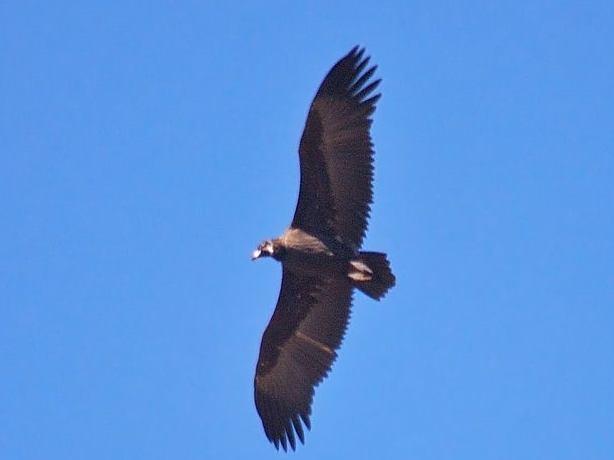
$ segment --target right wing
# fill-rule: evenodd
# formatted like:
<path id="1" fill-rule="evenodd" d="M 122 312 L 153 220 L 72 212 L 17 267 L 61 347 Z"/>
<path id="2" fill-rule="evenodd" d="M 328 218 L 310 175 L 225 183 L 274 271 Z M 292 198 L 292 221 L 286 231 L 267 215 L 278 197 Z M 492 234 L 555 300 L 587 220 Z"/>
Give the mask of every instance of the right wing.
<path id="1" fill-rule="evenodd" d="M 311 407 L 315 386 L 328 374 L 342 340 L 349 320 L 352 296 L 352 289 L 347 278 L 302 278 L 284 269 L 280 294 L 274 313 L 263 335 L 255 378 L 255 403 L 268 439 L 279 449 L 280 442 L 285 451 L 289 442 L 292 449 L 296 448 L 295 434 L 304 443 L 304 433 L 301 421 L 309 430 Z"/>

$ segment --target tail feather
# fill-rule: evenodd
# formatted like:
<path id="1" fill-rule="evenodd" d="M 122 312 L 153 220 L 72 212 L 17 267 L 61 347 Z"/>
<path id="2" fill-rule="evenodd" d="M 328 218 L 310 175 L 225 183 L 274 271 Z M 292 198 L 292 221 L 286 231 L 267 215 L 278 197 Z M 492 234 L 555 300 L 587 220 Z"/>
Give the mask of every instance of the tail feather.
<path id="1" fill-rule="evenodd" d="M 378 300 L 382 298 L 390 288 L 394 286 L 396 280 L 391 270 L 386 254 L 375 252 L 360 252 L 357 258 L 351 261 L 349 269 L 348 276 L 352 281 L 354 286 L 373 299 Z"/>

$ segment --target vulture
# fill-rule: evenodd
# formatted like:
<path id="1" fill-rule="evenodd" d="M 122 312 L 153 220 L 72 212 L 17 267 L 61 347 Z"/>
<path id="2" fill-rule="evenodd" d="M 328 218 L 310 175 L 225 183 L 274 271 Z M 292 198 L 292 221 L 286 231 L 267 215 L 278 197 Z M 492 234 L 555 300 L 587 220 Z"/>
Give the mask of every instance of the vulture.
<path id="1" fill-rule="evenodd" d="M 262 338 L 254 383 L 255 404 L 268 440 L 277 448 L 296 450 L 296 439 L 304 443 L 304 427 L 310 429 L 311 406 L 315 388 L 327 375 L 336 357 L 348 324 L 354 288 L 376 300 L 380 300 L 396 282 L 385 253 L 360 251 L 367 228 L 373 193 L 373 146 L 370 135 L 371 118 L 381 94 L 375 92 L 380 80 L 371 80 L 377 66 L 368 67 L 369 57 L 364 57 L 364 49 L 355 47 L 332 67 L 321 84 L 311 104 L 299 146 L 300 172 L 300 187 L 298 201 L 290 227 L 279 237 L 262 242 L 252 254 L 252 260 L 269 256 L 282 263 L 282 281 L 276 307 Z"/>

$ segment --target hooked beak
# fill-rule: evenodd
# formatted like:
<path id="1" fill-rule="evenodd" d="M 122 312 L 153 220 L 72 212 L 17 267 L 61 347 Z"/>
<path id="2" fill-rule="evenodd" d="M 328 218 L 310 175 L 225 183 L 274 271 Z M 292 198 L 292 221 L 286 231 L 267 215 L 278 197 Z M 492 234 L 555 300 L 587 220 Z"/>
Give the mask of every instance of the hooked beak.
<path id="1" fill-rule="evenodd" d="M 257 259 L 261 256 L 262 251 L 259 249 L 255 249 L 252 254 L 251 259 L 253 261 Z"/>

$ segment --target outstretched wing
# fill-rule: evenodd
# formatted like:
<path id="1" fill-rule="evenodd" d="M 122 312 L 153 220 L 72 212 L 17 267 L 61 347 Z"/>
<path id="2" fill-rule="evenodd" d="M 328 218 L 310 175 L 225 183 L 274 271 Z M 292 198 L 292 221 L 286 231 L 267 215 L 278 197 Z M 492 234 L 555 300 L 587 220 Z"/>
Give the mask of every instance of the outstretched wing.
<path id="1" fill-rule="evenodd" d="M 363 58 L 364 50 L 355 47 L 330 70 L 321 85 L 311 105 L 299 148 L 301 178 L 299 197 L 292 225 L 315 234 L 324 233 L 333 238 L 339 238 L 352 249 L 359 249 L 365 234 L 372 200 L 373 158 L 374 153 L 370 135 L 371 117 L 380 94 L 370 96 L 381 80 L 369 81 L 377 67 L 371 67 L 366 70 L 369 58 Z"/>
<path id="2" fill-rule="evenodd" d="M 327 374 L 336 357 L 336 352 L 342 341 L 349 319 L 352 296 L 352 290 L 347 278 L 302 278 L 284 269 L 281 289 L 276 308 L 263 336 L 255 376 L 255 402 L 267 437 L 278 450 L 280 443 L 286 451 L 288 443 L 293 450 L 296 446 L 295 434 L 304 443 L 303 425 L 310 429 L 311 405 L 315 388 Z"/>

